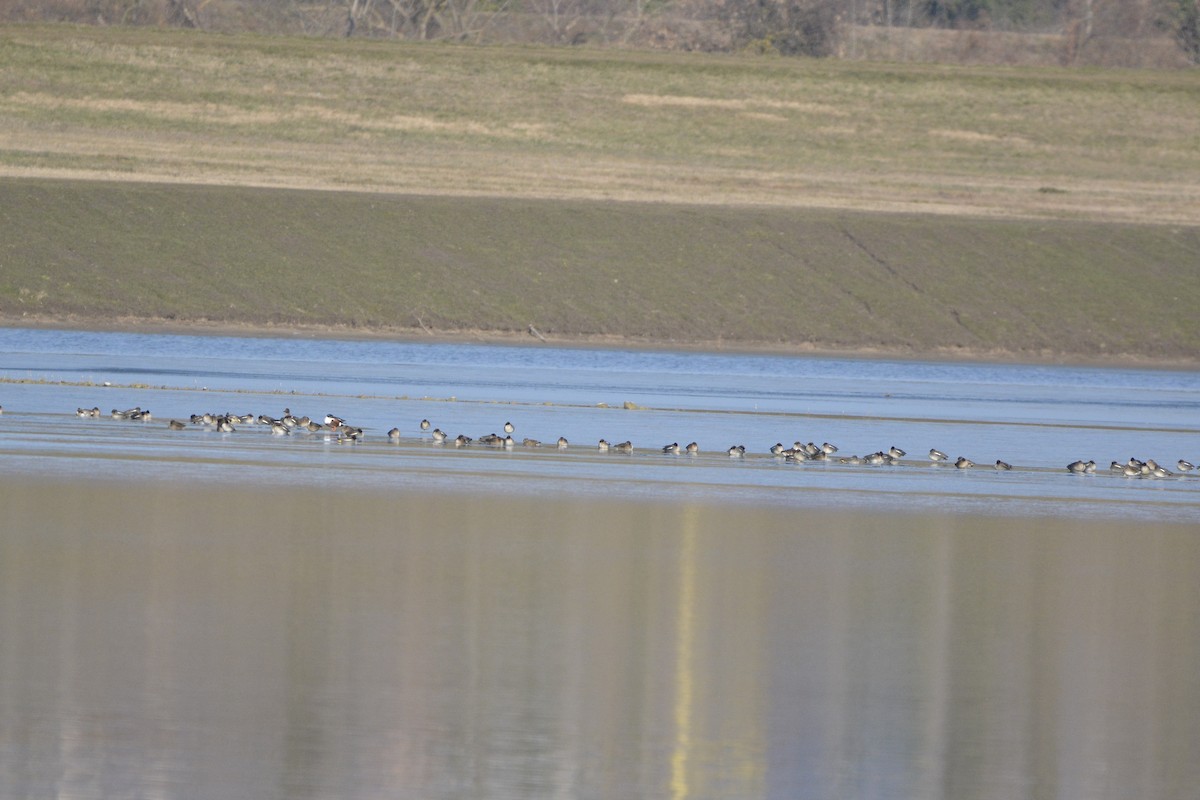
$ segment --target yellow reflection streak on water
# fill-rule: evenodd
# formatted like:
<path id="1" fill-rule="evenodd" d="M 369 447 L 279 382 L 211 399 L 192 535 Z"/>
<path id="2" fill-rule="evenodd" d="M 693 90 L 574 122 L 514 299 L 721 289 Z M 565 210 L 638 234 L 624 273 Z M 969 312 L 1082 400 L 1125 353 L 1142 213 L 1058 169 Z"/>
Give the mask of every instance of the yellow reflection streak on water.
<path id="1" fill-rule="evenodd" d="M 671 795 L 674 800 L 681 800 L 688 796 L 688 762 L 691 746 L 692 724 L 692 708 L 694 700 L 695 576 L 696 568 L 695 558 L 697 519 L 697 510 L 692 504 L 683 509 L 684 526 L 680 554 L 680 575 L 676 649 L 676 691 L 674 707 L 676 738 L 672 761 Z"/>

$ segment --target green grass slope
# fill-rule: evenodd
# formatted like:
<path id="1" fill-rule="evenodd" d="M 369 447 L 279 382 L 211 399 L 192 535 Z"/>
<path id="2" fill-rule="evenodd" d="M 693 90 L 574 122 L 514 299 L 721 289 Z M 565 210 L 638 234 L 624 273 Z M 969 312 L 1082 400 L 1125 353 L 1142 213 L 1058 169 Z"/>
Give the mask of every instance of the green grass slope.
<path id="1" fill-rule="evenodd" d="M 649 342 L 714 343 L 735 346 L 786 345 L 851 350 L 867 348 L 922 354 L 955 351 L 1069 358 L 1126 355 L 1185 361 L 1200 359 L 1200 227 L 1075 221 L 1013 220 L 810 209 L 564 200 L 475 198 L 110 182 L 9 179 L 0 182 L 0 315 L 10 320 L 108 321 L 127 317 L 287 326 L 328 325 L 402 332 L 449 331 L 523 332 L 531 323 L 549 337 L 616 336 Z"/>

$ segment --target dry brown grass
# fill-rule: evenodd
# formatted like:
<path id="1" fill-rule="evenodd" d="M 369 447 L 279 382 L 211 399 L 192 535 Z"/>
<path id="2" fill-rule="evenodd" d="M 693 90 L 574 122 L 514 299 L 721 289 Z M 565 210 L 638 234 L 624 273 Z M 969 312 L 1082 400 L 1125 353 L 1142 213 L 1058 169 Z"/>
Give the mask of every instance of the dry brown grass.
<path id="1" fill-rule="evenodd" d="M 1009 217 L 1081 218 L 1189 223 L 1200 217 L 1200 75 L 1182 72 L 1140 73 L 866 64 L 714 56 L 405 45 L 392 43 L 222 37 L 148 30 L 10 28 L 0 32 L 0 175 L 362 190 L 387 192 L 819 207 Z"/>

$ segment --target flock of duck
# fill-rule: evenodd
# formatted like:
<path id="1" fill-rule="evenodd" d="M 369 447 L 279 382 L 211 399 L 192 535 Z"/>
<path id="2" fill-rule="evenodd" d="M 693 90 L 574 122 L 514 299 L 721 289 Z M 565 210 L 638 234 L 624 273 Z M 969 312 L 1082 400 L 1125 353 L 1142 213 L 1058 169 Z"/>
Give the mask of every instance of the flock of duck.
<path id="1" fill-rule="evenodd" d="M 358 442 L 366 435 L 363 428 L 351 425 L 336 415 L 326 414 L 320 422 L 307 416 L 296 416 L 287 407 L 280 418 L 264 414 L 193 414 L 187 422 L 172 418 L 166 425 L 172 430 L 185 430 L 191 425 L 230 434 L 240 425 L 266 426 L 272 435 L 321 434 L 340 443 Z M 795 441 L 790 448 L 779 441 L 766 450 L 769 455 L 789 463 L 818 462 L 872 466 L 898 465 L 907 455 L 906 451 L 894 446 L 865 455 L 838 456 L 839 448 L 833 444 Z M 564 436 L 549 444 L 532 438 L 514 439 L 515 426 L 510 422 L 503 423 L 504 434 L 491 433 L 475 438 L 460 434 L 453 438 L 424 418 L 419 424 L 422 438 L 426 437 L 435 444 L 459 447 L 478 446 L 505 449 L 550 447 L 565 451 L 570 445 Z M 1166 478 L 1196 470 L 1194 463 L 1181 459 L 1176 462 L 1178 474 L 1150 459 L 1131 458 L 1124 462 L 1111 461 L 1109 472 L 1129 478 Z M 952 461 L 945 452 L 932 447 L 928 452 L 928 460 L 932 465 L 949 464 L 960 470 L 976 468 L 978 464 L 962 455 Z M 135 407 L 127 410 L 112 409 L 109 415 L 112 419 L 150 422 L 153 418 L 149 410 Z M 701 451 L 696 441 L 683 445 L 673 442 L 651 450 L 667 455 L 698 455 Z M 635 448 L 630 440 L 614 443 L 601 438 L 595 448 L 601 452 L 632 454 Z M 1077 460 L 1065 466 L 1072 474 L 1094 474 L 1097 470 L 1096 461 Z M 98 418 L 103 415 L 98 407 L 77 409 L 77 416 L 84 418 Z M 747 447 L 737 444 L 724 451 L 730 458 L 745 458 Z M 389 441 L 399 443 L 405 436 L 397 426 L 386 433 Z M 1012 470 L 1012 465 L 998 458 L 990 468 L 1000 471 Z"/>

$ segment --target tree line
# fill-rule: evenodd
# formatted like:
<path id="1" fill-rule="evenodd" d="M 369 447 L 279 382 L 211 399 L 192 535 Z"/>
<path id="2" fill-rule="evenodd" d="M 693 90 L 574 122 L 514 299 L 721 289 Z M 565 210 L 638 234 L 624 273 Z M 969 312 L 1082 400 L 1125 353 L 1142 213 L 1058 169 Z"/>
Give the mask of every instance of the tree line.
<path id="1" fill-rule="evenodd" d="M 1061 37 L 1065 62 L 1082 49 L 1103 42 L 1157 39 L 1172 39 L 1187 62 L 1200 65 L 1200 0 L 43 0 L 37 4 L 0 2 L 0 19 L 53 19 L 104 24 L 165 25 L 221 30 L 235 29 L 308 35 L 486 42 L 518 41 L 573 45 L 592 44 L 679 49 L 746 51 L 820 57 L 855 55 L 846 48 L 860 30 L 897 34 L 924 31 L 1024 34 Z"/>

